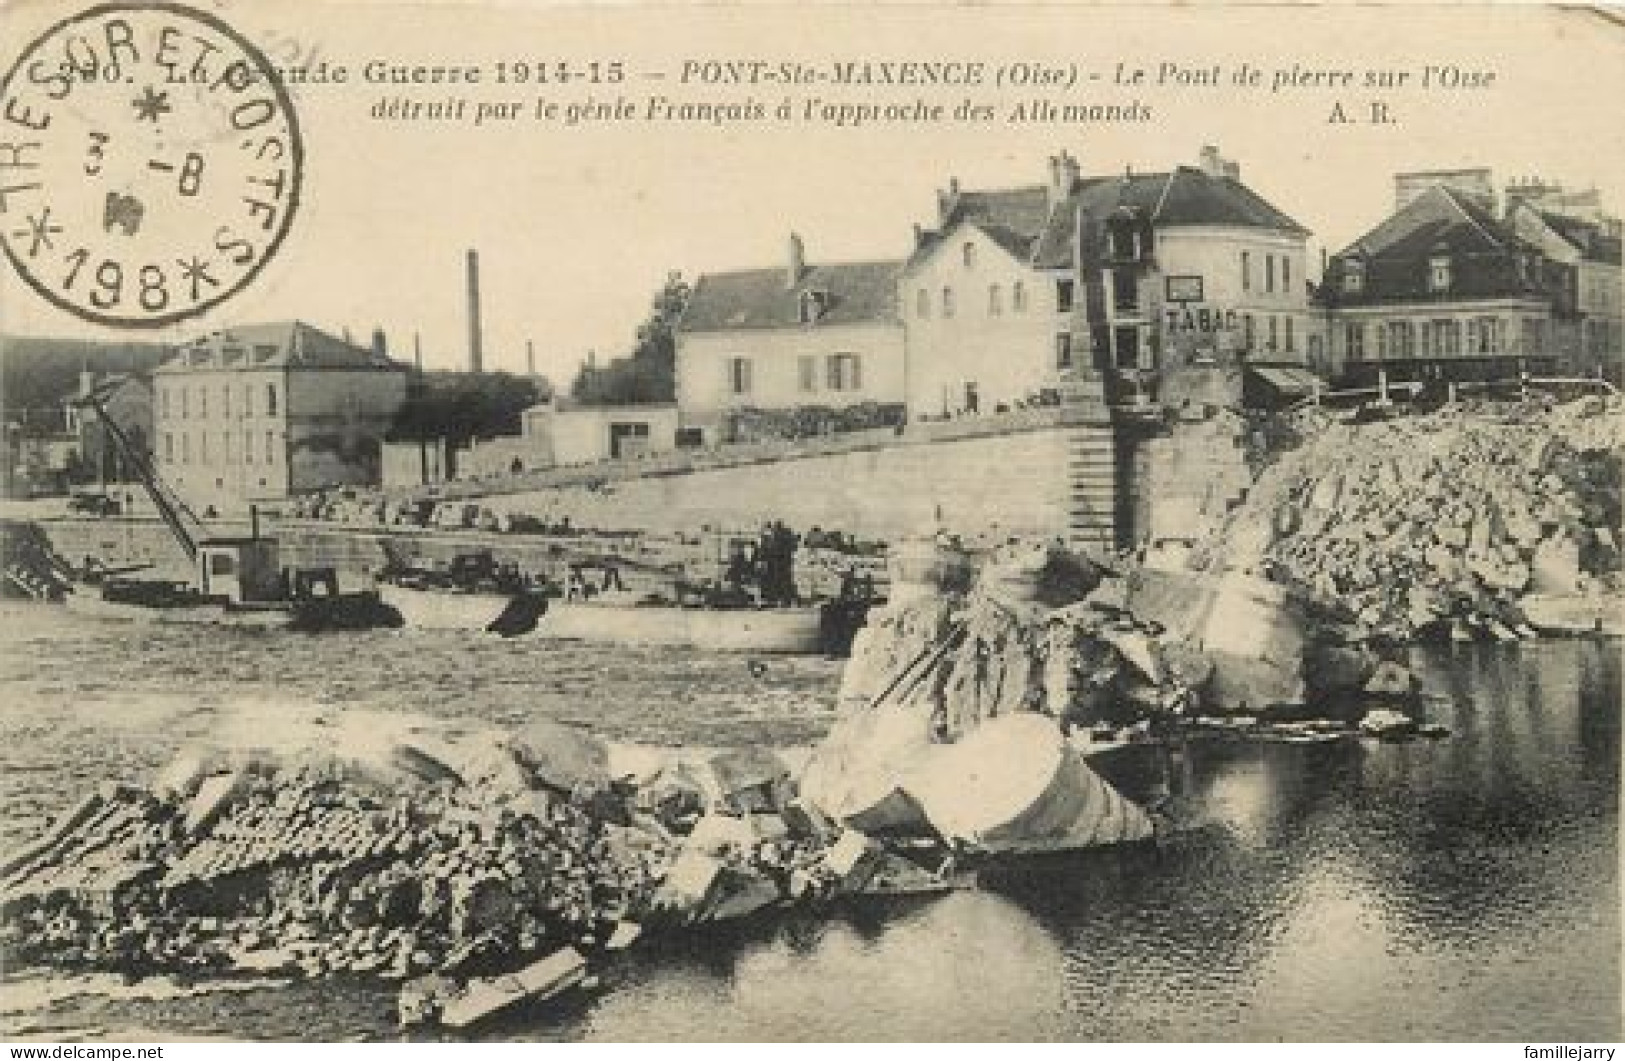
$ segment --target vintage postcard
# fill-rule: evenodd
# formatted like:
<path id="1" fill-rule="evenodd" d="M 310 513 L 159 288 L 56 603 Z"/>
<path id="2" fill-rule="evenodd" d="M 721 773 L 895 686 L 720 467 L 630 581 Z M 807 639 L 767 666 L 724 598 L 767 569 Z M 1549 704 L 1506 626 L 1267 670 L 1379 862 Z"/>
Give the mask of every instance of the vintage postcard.
<path id="1" fill-rule="evenodd" d="M 43 1043 L 645 1041 L 1506 1041 L 1531 1058 L 1609 1058 L 1621 1034 L 1620 703 L 1625 23 L 1618 9 L 1547 6 L 585 4 L 302 0 L 10 0 L 0 24 L 0 1035 Z"/>

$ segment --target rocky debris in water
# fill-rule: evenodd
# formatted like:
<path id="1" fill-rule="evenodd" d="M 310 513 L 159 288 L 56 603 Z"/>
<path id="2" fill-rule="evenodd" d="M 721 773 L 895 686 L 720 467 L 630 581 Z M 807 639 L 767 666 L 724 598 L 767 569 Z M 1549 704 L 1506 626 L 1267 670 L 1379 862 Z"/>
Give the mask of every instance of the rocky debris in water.
<path id="1" fill-rule="evenodd" d="M 1212 672 L 1207 660 L 1190 646 L 1162 639 L 1159 625 L 1137 619 L 1124 605 L 1128 595 L 1121 579 L 1049 542 L 1017 542 L 995 552 L 980 565 L 948 543 L 938 542 L 934 559 L 904 548 L 897 551 L 906 564 L 891 577 L 898 594 L 884 609 L 875 610 L 854 643 L 852 658 L 843 676 L 840 703 L 845 713 L 862 712 L 879 699 L 930 706 L 938 741 L 955 741 L 989 719 L 1025 712 L 1046 714 L 1072 725 L 1090 725 L 1103 720 L 1130 723 L 1149 714 L 1168 713 L 1191 701 Z"/>
<path id="2" fill-rule="evenodd" d="M 1358 424 L 1321 422 L 1305 433 L 1302 446 L 1284 453 L 1261 475 L 1238 514 L 1203 554 L 1211 565 L 1263 571 L 1300 588 L 1334 614 L 1396 641 L 1425 637 L 1510 640 L 1535 634 L 1520 604 L 1526 595 L 1553 594 L 1613 600 L 1621 588 L 1619 551 L 1621 459 L 1625 452 L 1620 400 L 1611 396 L 1555 405 L 1449 408 L 1431 414 Z"/>
<path id="3" fill-rule="evenodd" d="M 1014 543 L 993 553 L 979 568 L 950 543 L 937 539 L 929 549 L 901 548 L 891 584 L 902 591 L 859 635 L 843 686 L 845 713 L 796 778 L 804 800 L 848 828 L 871 834 L 940 836 L 964 851 L 998 855 L 1132 842 L 1152 835 L 1147 815 L 1096 776 L 1065 737 L 1069 729 L 1173 719 L 1196 697 L 1186 680 L 1204 680 L 1209 672 L 1190 652 L 1167 652 L 1156 625 L 1138 621 L 1123 607 L 1124 595 L 1105 570 L 1050 543 Z"/>

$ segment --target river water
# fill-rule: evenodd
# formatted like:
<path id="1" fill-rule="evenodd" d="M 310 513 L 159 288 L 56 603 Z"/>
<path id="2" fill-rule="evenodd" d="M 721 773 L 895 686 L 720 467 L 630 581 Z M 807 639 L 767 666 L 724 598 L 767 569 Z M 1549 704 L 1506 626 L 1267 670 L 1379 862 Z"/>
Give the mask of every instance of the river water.
<path id="1" fill-rule="evenodd" d="M 1453 730 L 1443 742 L 1304 746 L 1211 741 L 1110 753 L 1100 767 L 1134 796 L 1170 795 L 1186 828 L 1157 848 L 1063 859 L 934 900 L 855 905 L 819 917 L 797 914 L 641 947 L 608 972 L 601 997 L 558 1010 L 524 1013 L 483 1033 L 495 1039 L 1038 1040 L 1618 1040 L 1621 1036 L 1619 644 L 1578 642 L 1445 647 L 1416 654 L 1431 697 L 1426 714 Z M 251 710 L 273 725 L 278 711 L 313 702 L 504 720 L 532 715 L 584 722 L 606 735 L 653 742 L 808 744 L 828 727 L 838 663 L 776 658 L 755 675 L 742 659 L 665 650 L 615 650 L 423 632 L 377 632 L 319 636 L 75 621 L 46 606 L 0 606 L 0 846 L 11 850 L 102 779 L 142 782 L 181 744 L 206 735 L 223 716 Z M 344 1039 L 395 1038 L 393 990 L 359 981 L 193 990 L 8 969 L 0 998 L 0 1035 Z"/>

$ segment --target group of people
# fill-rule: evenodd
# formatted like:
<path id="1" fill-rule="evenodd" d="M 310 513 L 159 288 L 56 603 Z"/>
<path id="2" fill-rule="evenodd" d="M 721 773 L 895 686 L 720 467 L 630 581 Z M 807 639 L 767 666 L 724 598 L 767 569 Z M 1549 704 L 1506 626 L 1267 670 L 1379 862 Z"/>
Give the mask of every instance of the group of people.
<path id="1" fill-rule="evenodd" d="M 731 588 L 742 591 L 748 586 L 754 586 L 762 604 L 770 606 L 793 605 L 799 600 L 794 575 L 794 557 L 800 538 L 781 521 L 775 520 L 763 525 L 755 542 L 737 541 L 733 542 L 724 580 Z"/>

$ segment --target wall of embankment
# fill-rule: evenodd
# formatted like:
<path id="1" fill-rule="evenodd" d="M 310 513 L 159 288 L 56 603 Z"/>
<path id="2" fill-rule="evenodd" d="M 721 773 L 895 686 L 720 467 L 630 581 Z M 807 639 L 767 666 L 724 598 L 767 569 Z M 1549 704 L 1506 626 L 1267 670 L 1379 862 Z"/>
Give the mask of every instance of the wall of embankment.
<path id="1" fill-rule="evenodd" d="M 1134 444 L 1133 459 L 1109 423 L 1059 423 L 1002 433 L 827 453 L 789 454 L 750 463 L 471 496 L 460 500 L 499 512 L 524 513 L 553 526 L 565 518 L 577 529 L 641 532 L 651 538 L 694 534 L 705 527 L 747 532 L 774 518 L 802 533 L 816 526 L 868 540 L 889 541 L 938 525 L 969 540 L 996 543 L 1012 537 L 1063 538 L 1076 548 L 1112 549 L 1129 518 L 1139 540 L 1156 523 L 1146 485 L 1173 499 L 1183 495 L 1169 487 L 1191 455 L 1187 450 Z M 267 520 L 262 529 L 279 537 L 285 564 L 337 567 L 346 576 L 369 576 L 384 562 L 383 540 L 399 555 L 440 561 L 475 548 L 490 548 L 497 559 L 537 573 L 553 569 L 560 541 L 531 535 Z M 147 563 L 185 578 L 184 556 L 165 528 L 154 520 L 60 519 L 40 523 L 59 553 L 75 563 L 90 555 L 111 563 Z M 1208 436 L 1197 445 L 1208 460 L 1195 469 L 1205 490 L 1216 480 L 1210 460 L 1230 448 Z M 211 534 L 246 534 L 246 523 L 223 522 L 210 525 Z"/>

